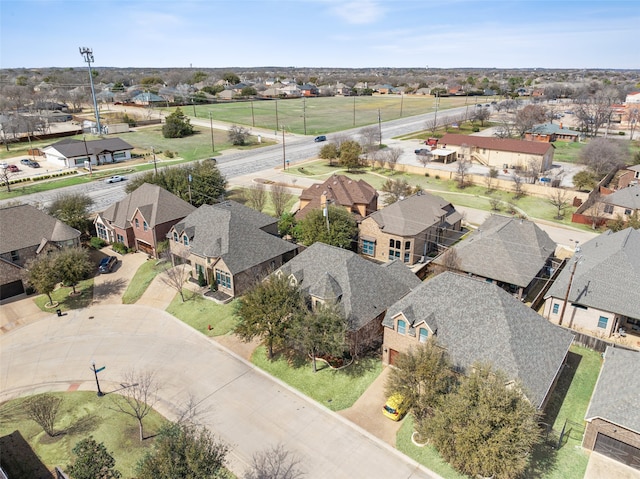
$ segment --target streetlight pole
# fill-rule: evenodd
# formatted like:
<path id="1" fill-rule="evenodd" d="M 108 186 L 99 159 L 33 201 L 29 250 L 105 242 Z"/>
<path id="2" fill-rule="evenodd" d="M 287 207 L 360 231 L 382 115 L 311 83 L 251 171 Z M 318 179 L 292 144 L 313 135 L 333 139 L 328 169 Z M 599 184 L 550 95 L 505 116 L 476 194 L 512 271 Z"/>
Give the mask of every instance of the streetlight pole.
<path id="1" fill-rule="evenodd" d="M 286 170 L 286 157 L 285 138 L 285 128 L 283 125 L 282 130 L 282 136 L 283 156 L 283 171 Z"/>
<path id="2" fill-rule="evenodd" d="M 306 98 L 303 97 L 303 116 L 304 132 L 305 136 L 307 134 L 306 119 Z"/>
<path id="3" fill-rule="evenodd" d="M 95 361 L 91 361 L 91 368 L 94 373 L 95 378 L 97 387 L 97 396 L 100 397 L 104 396 L 104 394 L 101 390 L 99 382 L 97 373 L 103 370 L 106 367 L 104 367 L 97 369 L 96 366 Z"/>
<path id="4" fill-rule="evenodd" d="M 93 77 L 91 68 L 91 64 L 94 60 L 93 54 L 91 49 L 86 47 L 80 47 L 79 50 L 81 55 L 83 55 L 85 61 L 88 65 L 91 89 L 94 108 L 98 133 L 100 136 L 102 133 L 100 119 L 95 92 L 93 81 Z"/>
<path id="5" fill-rule="evenodd" d="M 214 135 L 212 121 L 212 112 L 209 112 L 210 120 L 211 139 L 212 147 L 212 154 L 215 154 Z"/>
<path id="6" fill-rule="evenodd" d="M 379 148 L 381 148 L 382 133 L 381 128 L 381 118 L 380 109 L 378 109 L 378 114 L 379 132 Z"/>
<path id="7" fill-rule="evenodd" d="M 157 166 L 156 159 L 155 148 L 152 146 L 153 161 L 154 165 L 154 176 L 157 176 Z"/>

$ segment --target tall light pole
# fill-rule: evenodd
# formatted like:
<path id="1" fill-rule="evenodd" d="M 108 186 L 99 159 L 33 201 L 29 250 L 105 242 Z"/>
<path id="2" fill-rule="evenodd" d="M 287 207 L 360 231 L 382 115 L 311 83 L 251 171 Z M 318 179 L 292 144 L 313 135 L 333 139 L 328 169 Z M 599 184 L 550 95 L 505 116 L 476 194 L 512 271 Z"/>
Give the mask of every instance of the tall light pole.
<path id="1" fill-rule="evenodd" d="M 94 60 L 93 54 L 91 49 L 86 47 L 80 47 L 79 50 L 81 55 L 83 55 L 85 61 L 88 65 L 91 89 L 94 108 L 98 133 L 100 136 L 102 133 L 97 103 L 93 81 L 93 77 L 91 68 L 91 64 Z"/>
<path id="2" fill-rule="evenodd" d="M 154 177 L 157 176 L 157 164 L 156 160 L 155 147 L 151 146 L 153 156 L 154 172 Z"/>
<path id="3" fill-rule="evenodd" d="M 286 157 L 285 138 L 285 127 L 283 124 L 282 131 L 282 137 L 283 157 L 283 171 L 287 170 L 286 169 Z"/>
<path id="4" fill-rule="evenodd" d="M 209 112 L 210 120 L 211 139 L 212 147 L 212 154 L 216 154 L 215 153 L 214 136 L 212 120 L 212 112 Z"/>
<path id="5" fill-rule="evenodd" d="M 378 114 L 379 132 L 379 148 L 381 148 L 382 135 L 381 126 L 381 116 L 380 109 L 378 109 Z"/>

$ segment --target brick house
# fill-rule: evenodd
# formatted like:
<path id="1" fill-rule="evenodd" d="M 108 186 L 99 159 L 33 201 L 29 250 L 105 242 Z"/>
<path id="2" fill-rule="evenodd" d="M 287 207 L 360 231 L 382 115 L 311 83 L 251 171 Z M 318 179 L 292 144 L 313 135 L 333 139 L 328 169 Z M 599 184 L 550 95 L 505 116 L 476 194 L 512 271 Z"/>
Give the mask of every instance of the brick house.
<path id="1" fill-rule="evenodd" d="M 608 195 L 602 197 L 602 202 L 604 203 L 602 215 L 606 220 L 614 219 L 620 216 L 624 221 L 628 221 L 630 216 L 635 214 L 639 214 L 640 210 L 640 183 L 617 190 Z"/>
<path id="2" fill-rule="evenodd" d="M 68 168 L 73 167 L 84 166 L 85 161 L 89 161 L 93 165 L 101 165 L 107 163 L 112 163 L 131 159 L 131 152 L 134 147 L 123 140 L 119 138 L 108 138 L 104 139 L 87 141 L 69 139 L 65 139 L 44 148 L 43 151 L 47 161 L 53 164 Z"/>
<path id="3" fill-rule="evenodd" d="M 119 242 L 131 249 L 144 252 L 156 257 L 158 243 L 164 241 L 168 232 L 173 225 L 195 210 L 193 206 L 159 186 L 145 183 L 121 200 L 112 204 L 104 211 L 98 214 L 94 220 L 97 236 L 109 243 Z"/>
<path id="4" fill-rule="evenodd" d="M 296 255 L 299 247 L 278 237 L 277 219 L 233 201 L 226 201 L 214 205 L 203 205 L 172 226 L 167 234 L 174 263 L 186 262 L 190 266 L 192 278 L 198 278 L 201 272 L 208 286 L 215 282 L 217 290 L 230 298 L 240 295 L 250 287 Z"/>
<path id="5" fill-rule="evenodd" d="M 583 244 L 558 277 L 545 296 L 544 315 L 550 321 L 589 334 L 607 338 L 621 330 L 626 333 L 640 338 L 640 257 L 640 230 L 629 228 L 615 233 L 608 231 Z M 566 307 L 564 299 L 567 295 L 569 291 Z"/>
<path id="6" fill-rule="evenodd" d="M 491 215 L 480 227 L 459 243 L 452 247 L 455 252 L 455 264 L 448 264 L 444 254 L 432 261 L 433 265 L 446 266 L 450 269 L 483 279 L 496 284 L 521 299 L 538 283 L 538 278 L 548 277 L 557 244 L 548 235 L 533 222 L 499 215 Z"/>
<path id="7" fill-rule="evenodd" d="M 597 452 L 636 469 L 640 469 L 640 415 L 638 415 L 638 399 L 640 395 L 640 380 L 637 372 L 640 368 L 640 353 L 619 348 L 607 347 L 604 356 L 604 361 L 585 418 L 587 423 L 583 441 L 583 448 Z"/>
<path id="8" fill-rule="evenodd" d="M 15 206 L 0 208 L 0 299 L 4 299 L 21 294 L 25 291 L 24 276 L 26 263 L 40 254 L 66 247 L 80 246 L 80 232 L 30 205 L 23 204 Z"/>
<path id="9" fill-rule="evenodd" d="M 553 161 L 554 149 L 553 145 L 541 142 L 488 137 L 484 137 L 447 133 L 439 140 L 438 145 L 442 145 L 447 149 L 456 149 L 457 157 L 500 169 L 521 167 L 525 168 L 535 164 L 540 172 L 550 169 Z"/>
<path id="10" fill-rule="evenodd" d="M 348 340 L 352 354 L 357 354 L 382 342 L 382 329 L 381 322 L 387 308 L 420 284 L 420 280 L 402 262 L 394 261 L 381 266 L 350 251 L 317 242 L 277 270 L 274 274 L 286 276 L 294 284 L 298 285 L 309 300 L 309 304 L 336 302 L 341 309 L 348 323 Z"/>
<path id="11" fill-rule="evenodd" d="M 640 164 L 638 165 L 627 166 L 622 172 L 618 179 L 618 189 L 626 188 L 626 187 L 640 184 Z"/>
<path id="12" fill-rule="evenodd" d="M 557 141 L 574 142 L 578 141 L 580 133 L 571 129 L 564 127 L 562 123 L 558 124 L 552 123 L 536 124 L 529 130 L 525 132 L 525 140 L 530 141 L 536 141 L 549 143 Z"/>
<path id="13" fill-rule="evenodd" d="M 334 174 L 322 183 L 315 184 L 304 190 L 299 197 L 300 203 L 299 209 L 295 216 L 297 220 L 304 218 L 311 210 L 324 208 L 327 200 L 330 205 L 343 207 L 354 215 L 357 221 L 377 210 L 378 193 L 372 186 L 362 180 L 354 180 L 343 175 Z"/>
<path id="14" fill-rule="evenodd" d="M 420 192 L 389 205 L 367 216 L 359 225 L 358 252 L 379 261 L 389 261 L 398 259 L 408 265 L 412 265 L 423 260 L 431 252 L 438 249 L 438 245 L 458 235 L 461 229 L 462 216 L 451 203 L 440 197 L 424 192 Z"/>
<path id="15" fill-rule="evenodd" d="M 495 368 L 501 370 L 513 381 L 519 381 L 525 395 L 536 408 L 543 410 L 556 383 L 574 336 L 564 329 L 551 324 L 531 309 L 494 284 L 450 272 L 445 272 L 413 289 L 409 294 L 388 308 L 382 323 L 384 327 L 383 363 L 393 365 L 398 355 L 427 341 L 428 337 L 435 336 L 439 344 L 447 350 L 456 370 L 464 374 L 475 362 L 489 363 Z"/>

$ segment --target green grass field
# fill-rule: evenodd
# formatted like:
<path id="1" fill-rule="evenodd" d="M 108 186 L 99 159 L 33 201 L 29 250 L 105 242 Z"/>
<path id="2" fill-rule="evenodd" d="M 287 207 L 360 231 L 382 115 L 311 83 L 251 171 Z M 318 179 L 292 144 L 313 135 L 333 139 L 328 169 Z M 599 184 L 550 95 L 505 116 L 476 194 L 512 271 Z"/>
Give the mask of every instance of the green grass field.
<path id="1" fill-rule="evenodd" d="M 167 262 L 163 262 L 159 263 L 154 260 L 148 260 L 139 267 L 129 284 L 122 298 L 123 304 L 134 304 L 143 294 L 149 285 L 157 275 L 166 270 L 171 264 Z"/>
<path id="2" fill-rule="evenodd" d="M 34 298 L 34 302 L 42 311 L 54 313 L 56 309 L 60 309 L 66 311 L 88 307 L 91 303 L 93 299 L 94 278 L 91 278 L 80 282 L 76 286 L 76 292 L 81 293 L 79 296 L 68 296 L 72 291 L 72 287 L 60 287 L 51 293 L 52 300 L 58 303 L 57 307 L 47 308 L 45 305 L 50 301 L 46 295 L 39 295 Z"/>
<path id="3" fill-rule="evenodd" d="M 135 477 L 135 467 L 138 461 L 153 444 L 153 439 L 147 439 L 140 443 L 137 421 L 133 418 L 120 412 L 115 411 L 113 401 L 119 399 L 117 395 L 108 394 L 100 398 L 93 392 L 75 392 L 71 393 L 54 393 L 64 399 L 55 423 L 56 430 L 64 433 L 52 438 L 48 437 L 39 425 L 26 417 L 21 406 L 24 399 L 17 399 L 3 403 L 0 407 L 0 437 L 18 431 L 49 470 L 56 466 L 64 468 L 72 461 L 74 456 L 71 451 L 77 442 L 91 435 L 98 442 L 103 442 L 116 461 L 116 467 L 122 474 L 123 479 Z M 155 434 L 166 419 L 153 410 L 143 421 L 146 437 Z M 10 456 L 3 450 L 3 464 Z M 24 463 L 24 455 L 15 459 Z M 13 454 L 20 454 L 15 449 Z"/>
<path id="4" fill-rule="evenodd" d="M 208 336 L 219 336 L 231 333 L 237 324 L 237 320 L 234 313 L 235 301 L 222 305 L 184 289 L 187 300 L 183 303 L 178 293 L 165 311 L 169 313 L 198 331 Z"/>

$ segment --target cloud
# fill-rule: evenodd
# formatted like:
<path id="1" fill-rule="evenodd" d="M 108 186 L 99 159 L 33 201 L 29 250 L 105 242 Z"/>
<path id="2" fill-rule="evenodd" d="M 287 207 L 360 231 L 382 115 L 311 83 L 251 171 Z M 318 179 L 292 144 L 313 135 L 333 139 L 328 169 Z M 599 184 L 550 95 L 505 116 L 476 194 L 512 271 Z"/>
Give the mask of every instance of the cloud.
<path id="1" fill-rule="evenodd" d="M 375 1 L 371 0 L 355 0 L 342 3 L 335 4 L 330 11 L 347 23 L 361 25 L 374 23 L 383 17 L 387 10 Z"/>

